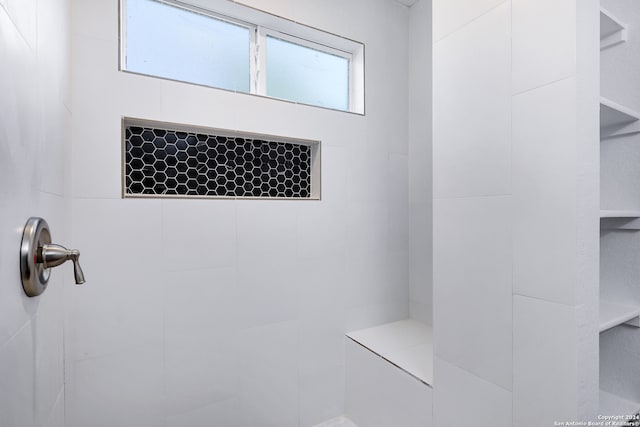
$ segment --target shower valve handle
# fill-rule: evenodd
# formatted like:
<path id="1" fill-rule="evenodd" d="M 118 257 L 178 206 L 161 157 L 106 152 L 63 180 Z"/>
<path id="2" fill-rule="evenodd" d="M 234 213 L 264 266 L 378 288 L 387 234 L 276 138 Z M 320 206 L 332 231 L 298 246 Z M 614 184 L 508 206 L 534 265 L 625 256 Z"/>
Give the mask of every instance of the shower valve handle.
<path id="1" fill-rule="evenodd" d="M 51 269 L 64 263 L 69 260 L 73 261 L 74 269 L 75 283 L 79 285 L 85 283 L 85 277 L 79 262 L 80 252 L 74 249 L 70 250 L 62 246 L 53 244 L 47 221 L 39 217 L 30 217 L 24 227 L 20 249 L 20 267 L 22 286 L 27 296 L 32 297 L 40 295 L 46 288 L 51 275 Z"/>
<path id="2" fill-rule="evenodd" d="M 85 280 L 83 272 L 79 263 L 80 252 L 76 249 L 70 250 L 60 245 L 52 244 L 45 244 L 39 248 L 36 261 L 43 264 L 43 268 L 47 269 L 58 266 L 69 260 L 73 261 L 75 282 L 79 285 L 85 283 Z"/>

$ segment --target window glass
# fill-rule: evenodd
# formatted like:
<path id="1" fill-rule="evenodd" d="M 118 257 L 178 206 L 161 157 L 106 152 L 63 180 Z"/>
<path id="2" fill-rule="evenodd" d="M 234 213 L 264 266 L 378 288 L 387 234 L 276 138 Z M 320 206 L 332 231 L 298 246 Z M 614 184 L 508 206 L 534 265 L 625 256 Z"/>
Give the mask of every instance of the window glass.
<path id="1" fill-rule="evenodd" d="M 267 36 L 266 57 L 266 90 L 268 96 L 314 105 L 342 110 L 349 110 L 349 59 L 290 42 L 271 36 Z"/>
<path id="2" fill-rule="evenodd" d="M 237 91 L 250 92 L 250 29 L 215 18 L 153 0 L 126 0 L 126 53 L 125 68 L 129 71 Z"/>

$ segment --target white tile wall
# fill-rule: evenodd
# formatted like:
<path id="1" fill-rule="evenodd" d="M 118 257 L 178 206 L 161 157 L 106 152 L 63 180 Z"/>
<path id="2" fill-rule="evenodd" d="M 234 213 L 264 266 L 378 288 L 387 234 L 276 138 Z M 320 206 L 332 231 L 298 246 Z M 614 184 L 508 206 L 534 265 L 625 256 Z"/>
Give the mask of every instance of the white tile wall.
<path id="1" fill-rule="evenodd" d="M 65 427 L 64 399 L 64 395 L 63 391 L 60 391 L 59 395 L 50 415 L 50 416 L 45 425 L 45 427 Z"/>
<path id="2" fill-rule="evenodd" d="M 597 146 L 595 125 L 597 58 L 595 32 L 596 1 L 551 1 L 473 2 L 457 1 L 434 1 L 434 302 L 435 368 L 435 424 L 444 426 L 458 424 L 459 419 L 448 419 L 457 407 L 481 414 L 477 425 L 547 425 L 556 420 L 576 419 L 591 414 L 597 394 L 595 366 L 595 316 L 597 264 Z M 548 349 L 561 346 L 562 339 L 568 343 L 569 355 L 554 353 Z M 504 209 L 486 208 L 502 198 Z M 449 381 L 445 373 L 454 379 L 453 370 L 458 370 L 459 381 Z M 501 399 L 485 389 L 500 389 Z M 545 305 L 533 315 L 535 304 Z M 581 312 L 579 321 L 573 310 Z"/>
<path id="3" fill-rule="evenodd" d="M 38 6 L 38 0 L 29 0 L 25 1 L 15 0 L 7 0 L 8 12 L 17 29 L 30 48 L 35 50 L 37 41 L 37 24 L 38 14 L 37 10 Z"/>
<path id="4" fill-rule="evenodd" d="M 278 427 L 294 427 L 298 425 L 298 399 L 299 387 L 298 366 L 296 352 L 298 340 L 296 321 L 276 323 L 245 330 L 236 336 L 239 353 L 239 364 L 241 409 L 238 417 L 241 421 L 240 426 L 247 427 L 259 425 Z"/>
<path id="5" fill-rule="evenodd" d="M 64 391 L 62 385 L 64 380 L 63 341 L 64 337 L 63 328 L 63 319 L 61 308 L 64 307 L 62 286 L 69 285 L 70 275 L 65 275 L 66 281 L 59 280 L 52 282 L 52 287 L 47 290 L 47 298 L 40 302 L 39 310 L 36 316 L 32 321 L 33 332 L 30 338 L 36 343 L 34 348 L 35 354 L 34 362 L 35 372 L 35 419 L 38 426 L 44 425 L 53 414 L 57 402 L 65 403 L 60 396 Z"/>
<path id="6" fill-rule="evenodd" d="M 342 365 L 323 368 L 306 373 L 302 372 L 300 376 L 299 397 L 299 414 L 300 418 L 299 423 L 300 426 L 311 426 L 331 419 L 335 413 L 344 413 L 345 409 L 345 378 L 346 374 L 344 360 Z"/>
<path id="7" fill-rule="evenodd" d="M 122 112 L 133 117 L 145 118 L 150 115 L 157 114 L 158 119 L 170 122 L 186 124 L 192 124 L 232 130 L 247 130 L 239 126 L 242 113 L 252 115 L 262 109 L 252 104 L 241 103 L 240 99 L 247 97 L 253 99 L 256 104 L 261 98 L 248 95 L 240 95 L 233 93 L 176 82 L 125 73 L 120 73 L 116 85 L 124 85 L 126 80 L 127 89 L 132 90 L 130 96 L 122 97 L 118 108 Z M 256 114 L 256 122 L 263 124 L 262 116 Z M 145 85 L 146 89 L 140 90 L 140 85 Z M 263 128 L 262 133 L 271 133 Z M 156 93 L 156 84 L 160 88 Z M 261 108 L 270 108 L 267 104 Z"/>
<path id="8" fill-rule="evenodd" d="M 237 427 L 241 425 L 238 419 L 238 414 L 240 410 L 239 400 L 235 398 L 227 400 L 216 402 L 210 405 L 191 411 L 176 415 L 171 415 L 167 416 L 166 423 L 166 427 L 207 427 L 214 425 L 217 427 Z"/>
<path id="9" fill-rule="evenodd" d="M 301 372 L 312 374 L 325 370 L 329 367 L 338 367 L 344 365 L 344 336 L 343 332 L 347 316 L 347 300 L 334 298 L 348 285 L 346 274 L 348 269 L 346 259 L 338 254 L 331 257 L 326 257 L 311 261 L 301 261 L 300 270 L 307 272 L 308 279 L 296 282 L 297 289 L 296 294 L 297 301 L 296 306 L 299 331 L 299 344 L 298 355 Z M 326 313 L 333 313 L 328 319 Z M 327 268 L 319 267 L 318 262 Z"/>
<path id="10" fill-rule="evenodd" d="M 68 396 L 67 425 L 73 427 L 89 426 L 104 427 L 118 425 L 132 425 L 144 427 L 164 425 L 163 370 L 164 359 L 162 346 L 142 346 L 101 357 L 82 360 L 73 364 L 73 371 L 68 378 L 70 391 Z"/>
<path id="11" fill-rule="evenodd" d="M 433 22 L 433 35 L 434 41 L 438 41 L 474 20 L 480 17 L 505 2 L 505 0 L 433 0 L 433 14 L 438 17 Z"/>
<path id="12" fill-rule="evenodd" d="M 522 296 L 514 295 L 513 357 L 514 369 L 513 385 L 514 389 L 513 409 L 514 413 L 513 424 L 523 427 L 549 425 L 555 421 L 577 419 L 577 358 L 576 311 L 574 307 Z"/>
<path id="13" fill-rule="evenodd" d="M 104 40 L 117 40 L 119 35 L 118 30 L 109 19 L 105 19 L 105 17 L 117 17 L 119 2 L 106 2 L 98 0 L 86 0 L 79 2 L 74 2 L 73 7 L 72 20 L 72 27 L 73 33 L 98 38 Z"/>
<path id="14" fill-rule="evenodd" d="M 66 326 L 68 337 L 69 361 L 98 357 L 125 351 L 140 345 L 152 345 L 161 346 L 163 335 L 163 303 L 162 285 L 163 271 L 157 267 L 162 259 L 162 237 L 159 233 L 162 215 L 162 202 L 157 200 L 126 200 L 122 201 L 106 199 L 94 200 L 80 199 L 75 201 L 73 209 L 74 224 L 73 235 L 74 245 L 83 248 L 82 263 L 87 278 L 93 272 L 90 285 L 79 288 L 73 293 L 67 293 L 69 306 Z M 117 223 L 112 220 L 119 217 L 127 219 Z"/>
<path id="15" fill-rule="evenodd" d="M 70 67 L 69 62 L 69 2 L 65 0 L 48 1 L 30 0 L 26 1 L 4 0 L 0 4 L 0 90 L 4 94 L 0 98 L 0 180 L 3 184 L 0 190 L 0 277 L 0 400 L 0 424 L 4 427 L 64 427 L 63 342 L 63 286 L 69 286 L 69 266 L 60 267 L 52 273 L 47 292 L 38 298 L 27 298 L 22 289 L 17 254 L 24 224 L 30 216 L 41 216 L 48 220 L 54 241 L 69 246 L 68 215 L 70 211 L 68 177 L 71 123 L 69 96 Z"/>
<path id="16" fill-rule="evenodd" d="M 432 168 L 424 166 L 432 164 L 432 5 L 430 1 L 422 1 L 414 4 L 410 9 L 409 62 L 409 131 L 408 162 L 409 174 L 408 178 L 409 204 L 408 219 L 410 303 L 410 316 L 426 323 L 432 324 L 432 295 L 433 291 L 432 278 Z"/>
<path id="17" fill-rule="evenodd" d="M 577 29 L 576 0 L 512 0 L 513 38 L 513 89 L 515 94 L 548 84 L 575 74 L 576 70 L 576 51 Z M 544 27 L 544 31 L 539 30 Z"/>
<path id="18" fill-rule="evenodd" d="M 472 425 L 483 426 L 508 427 L 520 424 L 512 423 L 512 397 L 510 392 L 469 372 L 436 357 L 435 361 L 434 396 L 434 425 L 440 427 L 453 427 L 468 421 Z"/>
<path id="19" fill-rule="evenodd" d="M 513 272 L 515 293 L 560 303 L 573 304 L 575 300 L 577 258 L 576 245 L 576 173 L 576 142 L 575 79 L 570 78 L 515 96 L 513 102 L 513 148 L 514 258 Z"/>
<path id="20" fill-rule="evenodd" d="M 0 353 L 0 359 L 2 363 L 0 370 L 0 385 L 4 391 L 0 406 L 3 416 L 3 422 L 10 426 L 35 426 L 35 401 L 33 396 L 35 379 L 35 354 L 36 350 L 33 341 L 34 330 L 31 323 L 26 323 L 16 334 L 12 339 L 5 343 Z"/>
<path id="21" fill-rule="evenodd" d="M 199 410 L 220 401 L 232 399 L 237 396 L 239 386 L 237 352 L 234 343 L 235 336 L 239 331 L 238 314 L 232 307 L 238 303 L 235 268 L 217 269 L 185 271 L 168 273 L 164 281 L 164 290 L 165 300 L 164 307 L 164 380 L 167 399 L 166 412 L 171 417 Z"/>
<path id="22" fill-rule="evenodd" d="M 97 83 L 110 80 L 115 68 L 113 60 L 110 55 L 98 55 L 99 51 L 112 52 L 116 42 L 72 36 L 73 61 L 72 66 L 73 84 L 72 101 L 74 105 L 82 104 L 83 97 L 101 101 L 86 103 L 74 114 L 72 131 L 74 141 L 72 163 L 74 176 L 82 176 L 83 179 L 73 179 L 73 190 L 76 197 L 98 194 L 102 197 L 118 198 L 122 192 L 117 184 L 121 173 L 121 168 L 110 168 L 109 164 L 120 161 L 121 146 L 107 142 L 119 137 L 121 132 L 116 126 L 120 120 L 114 112 L 114 93 L 101 94 Z M 91 124 L 90 117 L 101 116 L 101 121 Z"/>
<path id="23" fill-rule="evenodd" d="M 489 198 L 435 199 L 434 204 L 434 281 L 437 285 L 434 290 L 435 352 L 437 356 L 505 389 L 511 390 L 512 366 L 511 354 L 512 344 L 512 267 L 511 197 L 506 196 Z"/>
<path id="24" fill-rule="evenodd" d="M 347 340 L 347 365 L 346 414 L 357 426 L 376 427 L 427 427 L 440 424 L 432 423 L 432 412 L 433 392 L 432 388 L 424 384 L 353 341 Z"/>
<path id="25" fill-rule="evenodd" d="M 506 2 L 434 45 L 434 106 L 434 140 L 433 157 L 433 198 L 479 196 L 509 194 L 510 190 L 511 52 L 510 4 Z"/>
<path id="26" fill-rule="evenodd" d="M 161 247 L 162 251 L 162 263 L 168 271 L 178 271 L 233 267 L 238 248 L 235 242 L 237 235 L 241 233 L 236 226 L 236 202 L 228 200 L 213 201 L 191 200 L 165 200 L 162 204 L 162 218 L 163 230 Z M 252 232 L 251 226 L 259 221 L 255 221 L 250 224 L 242 224 L 245 231 Z M 244 258 L 251 259 L 248 254 L 241 252 Z M 265 230 L 272 230 L 271 226 L 265 226 Z"/>
<path id="27" fill-rule="evenodd" d="M 354 115 L 118 72 L 117 8 L 78 0 L 73 2 L 74 89 L 73 104 L 79 112 L 73 118 L 74 243 L 82 247 L 85 272 L 93 285 L 69 297 L 67 353 L 68 415 L 73 427 L 88 426 L 93 412 L 112 426 L 128 426 L 127 416 L 143 425 L 210 425 L 250 427 L 313 425 L 344 413 L 344 331 L 408 317 L 409 306 L 407 220 L 408 199 L 407 116 L 408 9 L 393 1 L 340 3 L 340 20 L 328 5 L 311 2 L 303 7 L 294 0 L 272 2 L 246 1 L 251 5 L 365 42 L 367 51 L 367 116 Z M 121 160 L 120 117 L 134 117 L 322 141 L 322 201 L 145 200 L 121 199 L 120 164 Z M 118 396 L 109 391 L 138 366 L 137 387 Z M 128 404 L 144 391 L 145 415 Z M 146 367 L 143 355 L 154 352 L 156 360 Z M 349 17 L 363 14 L 369 18 L 354 25 Z M 97 217 L 103 226 L 94 233 L 91 228 Z M 97 369 L 115 370 L 113 377 L 100 374 Z M 126 354 L 139 354 L 123 366 Z M 109 266 L 100 261 L 106 257 L 114 262 Z M 379 30 L 382 24 L 390 30 L 384 35 Z"/>

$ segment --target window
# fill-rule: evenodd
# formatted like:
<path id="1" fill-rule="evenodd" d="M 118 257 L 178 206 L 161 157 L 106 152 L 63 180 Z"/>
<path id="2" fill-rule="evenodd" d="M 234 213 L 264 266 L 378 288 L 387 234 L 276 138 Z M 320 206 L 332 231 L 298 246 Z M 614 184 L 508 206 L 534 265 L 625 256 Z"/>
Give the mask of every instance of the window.
<path id="1" fill-rule="evenodd" d="M 250 82 L 250 28 L 207 16 L 154 0 L 127 0 L 126 69 L 134 72 L 210 86 L 245 92 L 249 92 Z"/>
<path id="2" fill-rule="evenodd" d="M 349 58 L 339 54 L 329 53 L 309 47 L 303 46 L 292 41 L 282 39 L 271 36 L 266 36 L 266 67 L 267 71 L 266 92 L 268 96 L 297 101 L 303 103 L 343 110 L 349 110 Z"/>
<path id="3" fill-rule="evenodd" d="M 172 0 L 123 0 L 121 70 L 130 72 L 286 100 L 298 103 L 364 114 L 364 48 L 362 44 L 226 0 L 207 0 L 207 9 L 198 7 L 196 0 L 190 5 Z"/>

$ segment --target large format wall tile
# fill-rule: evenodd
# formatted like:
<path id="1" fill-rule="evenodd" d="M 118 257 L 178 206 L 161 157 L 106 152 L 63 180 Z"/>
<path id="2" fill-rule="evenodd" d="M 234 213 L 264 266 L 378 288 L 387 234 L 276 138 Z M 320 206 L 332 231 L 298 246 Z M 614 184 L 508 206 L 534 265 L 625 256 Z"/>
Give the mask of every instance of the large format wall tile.
<path id="1" fill-rule="evenodd" d="M 162 263 L 161 200 L 76 200 L 73 208 L 74 226 L 74 242 L 82 251 L 82 265 L 87 278 L 87 284 L 69 293 L 67 321 L 68 359 L 75 360 L 97 357 L 143 345 L 161 345 L 163 337 L 163 320 L 161 282 L 163 275 Z"/>
<path id="2" fill-rule="evenodd" d="M 513 390 L 513 425 L 521 427 L 535 427 L 550 425 L 559 420 L 575 420 L 577 416 L 577 354 L 576 311 L 574 307 L 522 296 L 514 295 L 513 361 L 514 365 Z"/>
<path id="3" fill-rule="evenodd" d="M 515 94 L 537 87 L 545 85 L 570 76 L 576 72 L 576 0 L 512 0 L 513 49 L 513 88 Z"/>
<path id="4" fill-rule="evenodd" d="M 434 45 L 434 106 L 433 183 L 434 198 L 462 197 L 510 194 L 510 179 L 511 73 L 510 4 L 506 3 L 477 19 L 459 31 Z"/>
<path id="5" fill-rule="evenodd" d="M 145 346 L 100 357 L 70 363 L 70 376 L 74 379 L 69 398 L 76 404 L 74 411 L 67 414 L 69 427 L 81 427 L 90 425 L 96 427 L 135 425 L 141 427 L 152 427 L 163 425 L 163 405 L 164 401 L 163 368 L 164 359 L 157 356 L 162 354 L 162 346 Z"/>
<path id="6" fill-rule="evenodd" d="M 433 0 L 433 14 L 438 17 L 433 22 L 433 35 L 434 41 L 438 41 L 488 12 L 501 4 L 506 2 L 506 0 Z"/>
<path id="7" fill-rule="evenodd" d="M 434 299 L 435 351 L 437 356 L 505 389 L 511 389 L 512 362 L 511 358 L 512 336 L 511 219 L 511 201 L 509 196 L 467 199 L 440 199 L 434 201 Z"/>
<path id="8" fill-rule="evenodd" d="M 74 242 L 83 252 L 83 266 L 91 283 L 72 296 L 67 351 L 68 418 L 78 427 L 90 424 L 91 410 L 115 427 L 139 421 L 140 425 L 252 427 L 310 425 L 341 415 L 344 407 L 344 332 L 351 327 L 366 327 L 408 316 L 407 216 L 408 194 L 399 187 L 407 187 L 407 27 L 409 9 L 394 2 L 342 1 L 344 17 L 335 20 L 335 9 L 314 3 L 312 15 L 295 0 L 246 2 L 290 19 L 304 15 L 305 23 L 322 29 L 326 23 L 337 32 L 367 43 L 367 116 L 350 114 L 118 71 L 118 20 L 116 7 L 73 1 L 74 87 L 72 103 L 78 114 L 73 116 Z M 215 200 L 121 200 L 122 117 L 136 118 L 321 141 L 322 201 Z M 148 367 L 141 357 L 131 358 L 129 367 L 142 384 L 121 396 L 106 389 L 117 386 L 127 372 L 118 356 L 153 348 L 164 365 Z M 148 417 L 134 412 L 129 403 L 142 391 L 150 394 L 144 404 Z M 78 394 L 94 388 L 106 402 L 100 409 L 92 398 Z M 368 16 L 354 26 L 340 25 L 354 15 Z M 101 263 L 105 252 L 118 254 L 112 266 Z M 112 384 L 96 369 L 115 369 Z M 96 234 L 91 232 L 96 216 L 105 224 Z M 153 390 L 156 373 L 163 382 L 160 394 Z M 163 400 L 159 421 L 155 412 L 158 399 Z M 383 24 L 391 31 L 379 32 Z"/>
<path id="9" fill-rule="evenodd" d="M 512 424 L 512 393 L 490 382 L 484 380 L 437 357 L 434 368 L 434 426 L 443 427 L 454 427 L 466 422 L 467 415 L 469 424 L 477 426 L 510 427 L 519 424 Z"/>
<path id="10" fill-rule="evenodd" d="M 236 203 L 231 200 L 162 200 L 162 256 L 164 269 L 171 271 L 198 270 L 235 266 L 237 251 Z"/>
<path id="11" fill-rule="evenodd" d="M 575 79 L 568 79 L 515 96 L 513 103 L 513 173 L 514 229 L 514 293 L 571 305 L 574 301 L 577 259 L 576 246 L 576 144 Z"/>
<path id="12" fill-rule="evenodd" d="M 433 389 L 400 369 L 394 366 L 354 341 L 347 339 L 346 345 L 347 361 L 346 398 L 346 415 L 359 426 L 380 427 L 430 427 L 437 424 L 432 424 L 432 411 Z"/>
<path id="13" fill-rule="evenodd" d="M 63 427 L 64 421 L 63 321 L 64 317 L 63 288 L 72 279 L 67 266 L 52 271 L 46 293 L 36 298 L 28 298 L 22 289 L 18 254 L 24 225 L 29 217 L 38 216 L 47 219 L 55 243 L 70 245 L 69 220 L 70 215 L 68 163 L 70 156 L 71 113 L 69 107 L 70 67 L 69 60 L 69 1 L 1 0 L 0 5 L 0 138 L 0 262 L 0 381 L 0 425 L 8 427 Z"/>

